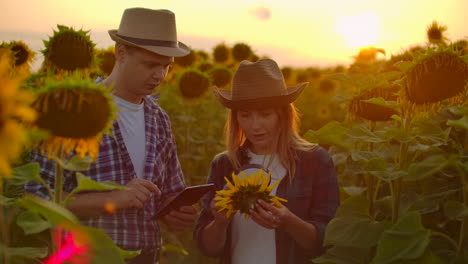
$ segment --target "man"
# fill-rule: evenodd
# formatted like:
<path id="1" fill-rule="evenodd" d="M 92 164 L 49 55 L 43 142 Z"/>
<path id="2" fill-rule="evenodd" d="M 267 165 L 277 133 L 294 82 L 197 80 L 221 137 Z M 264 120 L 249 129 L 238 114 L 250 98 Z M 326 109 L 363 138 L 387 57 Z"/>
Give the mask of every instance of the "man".
<path id="1" fill-rule="evenodd" d="M 114 101 L 119 109 L 119 118 L 113 125 L 112 136 L 104 135 L 100 145 L 100 152 L 95 162 L 84 174 L 96 181 L 114 181 L 128 187 L 129 189 L 109 192 L 88 192 L 75 195 L 75 198 L 67 207 L 88 225 L 105 230 L 120 248 L 130 250 L 142 250 L 141 254 L 128 263 L 154 263 L 158 261 L 161 244 L 159 227 L 156 221 L 151 218 L 164 200 L 186 187 L 176 152 L 176 148 L 168 116 L 156 102 L 157 96 L 151 95 L 156 87 L 163 81 L 175 56 L 186 56 L 189 52 L 189 48 L 177 40 L 175 15 L 167 10 L 154 10 L 142 8 L 133 8 L 125 10 L 118 30 L 109 30 L 110 37 L 116 42 L 116 63 L 111 74 L 105 80 L 100 80 L 103 85 L 112 87 Z M 184 206 L 162 217 L 162 221 L 173 229 L 180 229 L 192 226 L 197 216 L 194 206 Z M 33 160 L 41 163 L 41 175 L 49 184 L 53 183 L 54 165 L 43 156 L 35 154 Z M 71 177 L 65 177 L 64 191 L 69 192 L 76 186 Z M 43 189 L 37 185 L 29 184 L 26 189 L 44 196 Z M 106 204 L 114 204 L 116 211 L 110 215 L 105 209 Z"/>

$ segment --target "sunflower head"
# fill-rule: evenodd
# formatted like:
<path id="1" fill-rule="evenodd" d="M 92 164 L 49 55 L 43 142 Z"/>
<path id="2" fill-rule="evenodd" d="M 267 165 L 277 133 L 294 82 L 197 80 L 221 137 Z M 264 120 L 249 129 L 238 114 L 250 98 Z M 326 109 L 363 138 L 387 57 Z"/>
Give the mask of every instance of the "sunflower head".
<path id="1" fill-rule="evenodd" d="M 232 49 L 232 54 L 234 59 L 239 62 L 243 60 L 247 60 L 252 55 L 252 51 L 250 46 L 248 44 L 242 43 L 238 43 L 234 45 Z"/>
<path id="2" fill-rule="evenodd" d="M 184 68 L 190 67 L 192 65 L 196 62 L 197 58 L 197 52 L 192 49 L 190 49 L 190 53 L 188 55 L 180 57 L 175 57 L 174 59 L 174 63 Z"/>
<path id="3" fill-rule="evenodd" d="M 11 50 L 13 56 L 14 66 L 17 68 L 24 68 L 29 70 L 31 66 L 30 65 L 32 62 L 36 53 L 31 50 L 24 42 L 20 41 L 12 41 L 8 43 L 3 42 L 5 43 L 0 44 L 1 49 L 2 48 L 6 48 L 10 50 Z"/>
<path id="4" fill-rule="evenodd" d="M 468 80 L 468 64 L 456 52 L 449 49 L 439 51 L 429 50 L 427 53 L 419 57 L 407 71 L 404 99 L 417 105 L 430 104 L 435 103 L 448 98 L 463 96 L 466 90 L 466 84 Z"/>
<path id="5" fill-rule="evenodd" d="M 72 71 L 91 68 L 94 60 L 94 49 L 95 45 L 89 35 L 89 31 L 75 30 L 73 28 L 61 25 L 57 25 L 59 31 L 54 31 L 54 35 L 50 37 L 48 41 L 44 41 L 45 48 L 42 52 L 45 58 L 44 65 L 46 68 L 50 67 L 65 71 Z"/>
<path id="6" fill-rule="evenodd" d="M 205 61 L 201 62 L 198 66 L 198 69 L 203 72 L 206 72 L 212 69 L 213 68 L 213 64 L 209 62 Z"/>
<path id="7" fill-rule="evenodd" d="M 218 63 L 222 63 L 226 62 L 229 58 L 229 48 L 224 44 L 218 44 L 213 50 L 213 55 L 214 61 Z"/>
<path id="8" fill-rule="evenodd" d="M 36 117 L 36 113 L 28 106 L 34 98 L 32 94 L 20 88 L 21 83 L 26 77 L 24 72 L 19 72 L 19 74 L 11 74 L 12 61 L 12 55 L 10 50 L 4 49 L 0 49 L 0 150 L 0 176 L 11 176 L 11 171 L 10 164 L 20 156 L 23 146 L 27 141 L 27 133 L 25 125 L 33 121 Z"/>
<path id="9" fill-rule="evenodd" d="M 397 95 L 400 88 L 397 86 L 390 86 L 388 87 L 379 87 L 371 89 L 360 94 L 352 99 L 349 106 L 349 111 L 352 117 L 357 117 L 366 119 L 372 121 L 387 121 L 392 120 L 391 115 L 398 114 L 397 110 L 386 106 L 380 105 L 375 104 L 363 101 L 373 98 L 382 98 L 386 101 L 397 101 Z"/>
<path id="10" fill-rule="evenodd" d="M 208 75 L 202 72 L 195 69 L 189 69 L 182 74 L 179 81 L 179 89 L 182 97 L 187 100 L 191 100 L 196 99 L 201 97 L 205 94 L 208 89 L 210 85 L 210 81 Z"/>
<path id="11" fill-rule="evenodd" d="M 32 106 L 38 113 L 38 118 L 35 123 L 37 127 L 50 133 L 50 136 L 42 142 L 42 149 L 47 151 L 48 155 L 57 155 L 63 145 L 66 153 L 75 150 L 82 157 L 88 154 L 94 159 L 98 152 L 98 143 L 103 133 L 108 132 L 115 117 L 116 109 L 107 89 L 90 81 L 69 78 L 59 82 L 50 82 L 38 92 L 37 98 L 34 102 Z"/>
<path id="12" fill-rule="evenodd" d="M 380 48 L 372 47 L 368 47 L 366 48 L 360 49 L 359 54 L 354 57 L 357 64 L 358 63 L 362 63 L 366 64 L 374 62 L 377 58 L 378 53 L 382 53 L 384 55 L 386 54 L 385 50 Z"/>
<path id="13" fill-rule="evenodd" d="M 214 204 L 220 208 L 219 211 L 223 211 L 226 210 L 227 218 L 239 211 L 248 219 L 250 212 L 250 210 L 255 208 L 257 200 L 261 199 L 267 202 L 275 204 L 278 207 L 282 207 L 281 202 L 287 202 L 287 200 L 281 198 L 270 194 L 274 187 L 278 185 L 281 181 L 278 181 L 271 185 L 269 185 L 271 177 L 271 172 L 266 175 L 264 171 L 260 169 L 256 173 L 252 172 L 248 177 L 243 170 L 237 175 L 233 173 L 232 176 L 232 182 L 225 178 L 229 188 L 228 190 L 222 190 L 215 192 L 219 195 L 214 199 L 218 202 Z"/>
<path id="14" fill-rule="evenodd" d="M 426 32 L 429 43 L 434 44 L 439 44 L 443 43 L 447 39 L 444 35 L 447 30 L 447 26 L 438 23 L 437 21 L 433 21 L 427 28 Z"/>
<path id="15" fill-rule="evenodd" d="M 219 87 L 223 87 L 230 83 L 232 76 L 232 72 L 229 68 L 225 67 L 217 67 L 213 69 L 209 72 L 210 76 L 213 84 Z"/>
<path id="16" fill-rule="evenodd" d="M 115 55 L 115 47 L 113 46 L 108 47 L 110 48 L 104 49 L 100 49 L 96 50 L 96 57 L 98 61 L 98 65 L 100 70 L 107 76 L 110 75 L 113 69 L 116 60 Z"/>
<path id="17" fill-rule="evenodd" d="M 324 79 L 320 81 L 319 86 L 319 91 L 323 94 L 329 94 L 333 93 L 336 87 L 336 85 L 335 81 L 328 79 Z"/>

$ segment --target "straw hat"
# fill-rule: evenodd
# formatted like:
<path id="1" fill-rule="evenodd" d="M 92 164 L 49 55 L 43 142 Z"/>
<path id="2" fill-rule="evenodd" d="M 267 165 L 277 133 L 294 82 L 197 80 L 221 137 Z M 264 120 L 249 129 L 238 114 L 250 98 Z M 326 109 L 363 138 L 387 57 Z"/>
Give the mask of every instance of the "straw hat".
<path id="1" fill-rule="evenodd" d="M 275 107 L 291 103 L 296 100 L 303 90 L 308 84 L 307 82 L 301 83 L 293 87 L 287 88 L 282 74 L 276 62 L 270 59 L 262 59 L 256 62 L 242 61 L 240 64 L 233 77 L 231 90 L 222 90 L 215 86 L 213 89 L 215 95 L 220 102 L 222 104 L 228 108 L 235 109 L 257 109 Z"/>
<path id="2" fill-rule="evenodd" d="M 120 25 L 118 30 L 110 30 L 108 31 L 111 38 L 116 42 L 131 46 L 139 47 L 154 53 L 166 56 L 184 56 L 190 53 L 190 49 L 185 45 L 177 40 L 177 35 L 175 17 L 174 13 L 168 10 L 155 10 L 143 8 L 131 8 L 125 10 L 121 19 Z"/>

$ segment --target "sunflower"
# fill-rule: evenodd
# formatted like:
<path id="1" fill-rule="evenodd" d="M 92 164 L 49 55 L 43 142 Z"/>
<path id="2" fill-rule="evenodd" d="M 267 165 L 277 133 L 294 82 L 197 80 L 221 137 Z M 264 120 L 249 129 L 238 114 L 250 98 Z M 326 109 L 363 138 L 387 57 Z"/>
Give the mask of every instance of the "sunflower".
<path id="1" fill-rule="evenodd" d="M 61 25 L 57 25 L 58 31 L 54 31 L 54 35 L 50 37 L 48 41 L 44 41 L 45 49 L 41 51 L 43 54 L 45 59 L 43 64 L 45 68 L 55 68 L 61 71 L 71 71 L 88 69 L 92 67 L 94 59 L 94 49 L 95 45 L 90 38 L 89 31 L 75 30 L 73 28 Z"/>
<path id="2" fill-rule="evenodd" d="M 282 206 L 281 202 L 288 202 L 284 199 L 270 194 L 274 187 L 280 183 L 280 180 L 269 186 L 271 175 L 271 171 L 266 177 L 263 170 L 259 170 L 257 173 L 253 172 L 250 176 L 246 176 L 245 172 L 241 171 L 241 175 L 232 174 L 233 184 L 226 177 L 225 179 L 229 187 L 229 190 L 221 190 L 216 192 L 219 196 L 215 197 L 216 202 L 215 205 L 221 207 L 220 212 L 226 210 L 228 219 L 233 214 L 239 211 L 244 214 L 247 219 L 249 216 L 249 210 L 254 209 L 258 198 L 268 202 L 273 202 L 277 207 L 281 208 Z"/>
<path id="3" fill-rule="evenodd" d="M 440 24 L 436 21 L 433 21 L 432 24 L 427 27 L 427 31 L 426 32 L 429 43 L 438 45 L 444 43 L 445 39 L 446 41 L 447 39 L 444 35 L 445 31 L 447 31 L 447 27 L 444 25 Z"/>
<path id="4" fill-rule="evenodd" d="M 17 159 L 21 153 L 23 146 L 27 140 L 25 124 L 34 120 L 36 116 L 34 111 L 28 106 L 33 98 L 31 94 L 19 88 L 22 81 L 26 76 L 18 74 L 12 74 L 11 50 L 3 49 L 0 52 L 0 150 L 0 174 L 7 177 L 11 176 L 11 172 L 10 163 Z"/>
<path id="5" fill-rule="evenodd" d="M 189 101 L 194 99 L 201 98 L 208 90 L 210 85 L 210 81 L 207 73 L 202 72 L 196 69 L 189 69 L 182 74 L 179 81 L 179 89 L 180 93 L 184 99 Z"/>
<path id="6" fill-rule="evenodd" d="M 50 81 L 47 85 L 38 92 L 38 98 L 33 102 L 33 107 L 38 113 L 38 118 L 35 124 L 38 128 L 49 132 L 50 136 L 42 141 L 41 146 L 42 153 L 47 152 L 48 158 L 52 155 L 59 155 L 62 148 L 67 155 L 74 149 L 79 156 L 83 157 L 87 154 L 92 158 L 96 157 L 99 149 L 98 144 L 103 134 L 109 131 L 112 123 L 116 115 L 116 109 L 107 89 L 97 84 L 84 80 L 68 78 L 59 82 Z"/>
<path id="7" fill-rule="evenodd" d="M 1 44 L 0 45 L 1 48 L 6 48 L 12 51 L 14 65 L 17 70 L 22 71 L 23 69 L 29 71 L 33 60 L 36 53 L 31 50 L 24 42 L 20 41 L 12 41 L 7 43 L 5 42 Z"/>
<path id="8" fill-rule="evenodd" d="M 466 90 L 466 86 L 468 78 L 468 60 L 460 56 L 458 52 L 449 47 L 442 49 L 430 49 L 424 54 L 417 58 L 406 71 L 406 84 L 403 95 L 403 102 L 415 105 L 418 109 L 423 110 L 431 109 L 441 101 L 450 98 L 452 104 L 463 101 Z"/>
<path id="9" fill-rule="evenodd" d="M 229 54 L 230 52 L 228 47 L 224 44 L 218 44 L 213 50 L 213 57 L 215 62 L 218 63 L 222 63 L 220 64 L 227 62 L 229 58 Z"/>
<path id="10" fill-rule="evenodd" d="M 99 69 L 103 72 L 105 76 L 109 76 L 111 73 L 115 64 L 116 59 L 115 56 L 115 50 L 114 46 L 111 46 L 106 49 L 100 49 L 96 50 L 96 56 L 98 63 Z"/>
<path id="11" fill-rule="evenodd" d="M 250 46 L 248 44 L 242 43 L 238 43 L 234 45 L 232 49 L 232 55 L 235 60 L 239 62 L 245 60 L 249 59 L 249 58 L 252 54 L 252 50 Z"/>
<path id="12" fill-rule="evenodd" d="M 220 66 L 213 69 L 209 71 L 209 74 L 211 78 L 213 84 L 217 86 L 218 87 L 223 87 L 229 84 L 231 80 L 232 76 L 232 72 L 229 68 Z"/>

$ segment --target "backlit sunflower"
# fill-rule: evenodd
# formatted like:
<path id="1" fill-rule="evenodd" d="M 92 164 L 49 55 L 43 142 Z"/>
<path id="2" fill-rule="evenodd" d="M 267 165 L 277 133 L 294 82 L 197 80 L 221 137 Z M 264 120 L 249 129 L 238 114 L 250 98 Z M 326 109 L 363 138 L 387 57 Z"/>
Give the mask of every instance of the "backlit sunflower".
<path id="1" fill-rule="evenodd" d="M 14 59 L 13 60 L 14 67 L 19 71 L 25 70 L 29 71 L 33 60 L 36 53 L 31 50 L 24 42 L 20 41 L 12 41 L 10 42 L 5 42 L 1 44 L 0 45 L 1 48 L 6 48 L 10 50 L 11 50 Z"/>
<path id="2" fill-rule="evenodd" d="M 0 175 L 8 177 L 12 175 L 10 165 L 14 160 L 18 158 L 21 153 L 23 146 L 27 140 L 26 131 L 24 125 L 34 120 L 36 115 L 34 111 L 28 106 L 33 98 L 32 94 L 20 89 L 20 85 L 22 81 L 26 76 L 22 76 L 17 73 L 13 74 L 11 68 L 12 64 L 10 51 L 3 48 L 0 52 L 0 151 Z"/>
<path id="3" fill-rule="evenodd" d="M 226 177 L 225 179 L 230 189 L 217 191 L 218 196 L 214 199 L 217 201 L 215 205 L 221 207 L 219 212 L 227 210 L 227 218 L 239 211 L 247 218 L 249 217 L 249 210 L 255 208 L 255 204 L 259 198 L 267 202 L 271 202 L 278 207 L 281 208 L 282 206 L 281 202 L 288 202 L 284 199 L 270 194 L 274 187 L 280 183 L 280 180 L 269 186 L 271 176 L 270 172 L 266 177 L 263 170 L 260 170 L 256 173 L 253 172 L 249 177 L 241 170 L 241 175 L 232 174 L 233 184 Z"/>
<path id="4" fill-rule="evenodd" d="M 38 113 L 38 118 L 35 124 L 39 128 L 49 132 L 50 136 L 41 142 L 41 148 L 44 154 L 45 150 L 48 156 L 54 155 L 59 156 L 62 147 L 66 155 L 74 149 L 79 156 L 84 157 L 87 153 L 92 159 L 97 156 L 99 149 L 98 144 L 103 134 L 109 131 L 116 114 L 115 107 L 109 92 L 106 88 L 92 82 L 84 80 L 66 79 L 59 82 L 50 82 L 42 89 L 38 93 L 38 97 L 32 105 Z"/>
<path id="5" fill-rule="evenodd" d="M 94 60 L 94 52 L 95 43 L 90 38 L 89 31 L 77 30 L 73 29 L 73 28 L 61 25 L 57 25 L 58 31 L 54 31 L 54 35 L 50 37 L 48 41 L 44 41 L 45 49 L 41 51 L 44 56 L 44 60 L 43 67 L 51 69 L 57 69 L 59 73 L 64 73 L 68 71 L 72 71 L 89 69 L 92 67 Z"/>
<path id="6" fill-rule="evenodd" d="M 460 56 L 459 53 L 451 48 L 445 48 L 436 50 L 430 49 L 424 54 L 421 54 L 420 57 L 416 58 L 406 72 L 406 84 L 403 95 L 403 102 L 406 104 L 412 104 L 420 111 L 426 112 L 439 106 L 442 100 L 449 99 L 451 104 L 462 102 L 464 99 L 466 91 L 466 85 L 468 81 L 468 58 Z"/>

